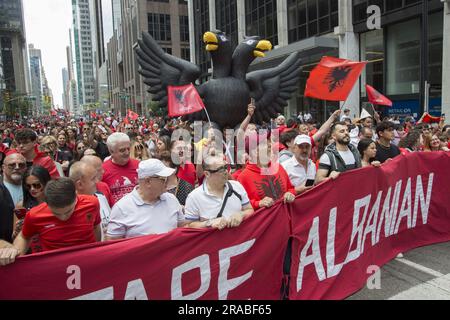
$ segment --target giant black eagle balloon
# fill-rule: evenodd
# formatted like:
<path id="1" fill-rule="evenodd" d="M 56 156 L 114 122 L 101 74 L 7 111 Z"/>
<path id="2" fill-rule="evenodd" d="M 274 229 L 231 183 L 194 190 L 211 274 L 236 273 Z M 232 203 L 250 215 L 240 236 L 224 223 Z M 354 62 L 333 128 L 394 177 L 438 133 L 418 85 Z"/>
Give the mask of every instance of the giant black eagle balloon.
<path id="1" fill-rule="evenodd" d="M 211 54 L 213 71 L 211 79 L 205 83 L 195 86 L 203 101 L 212 121 L 221 128 L 228 127 L 234 128 L 242 122 L 247 113 L 247 108 L 251 98 L 255 99 L 256 111 L 252 120 L 256 123 L 268 122 L 282 112 L 292 94 L 296 90 L 300 72 L 300 60 L 297 52 L 293 53 L 276 67 L 247 73 L 250 64 L 258 57 L 265 57 L 265 52 L 272 49 L 271 43 L 266 40 L 261 40 L 259 36 L 246 37 L 244 41 L 233 48 L 228 37 L 221 31 L 205 32 L 203 38 L 205 49 Z M 200 68 L 196 65 L 166 53 L 163 50 L 150 34 L 144 32 L 136 49 L 137 59 L 140 66 L 139 72 L 143 76 L 145 84 L 149 86 L 148 92 L 153 95 L 152 100 L 159 102 L 160 107 L 166 107 L 168 102 L 167 91 L 167 86 L 180 86 L 195 83 L 201 73 Z M 206 120 L 206 114 L 202 111 L 189 116 L 189 120 Z"/>

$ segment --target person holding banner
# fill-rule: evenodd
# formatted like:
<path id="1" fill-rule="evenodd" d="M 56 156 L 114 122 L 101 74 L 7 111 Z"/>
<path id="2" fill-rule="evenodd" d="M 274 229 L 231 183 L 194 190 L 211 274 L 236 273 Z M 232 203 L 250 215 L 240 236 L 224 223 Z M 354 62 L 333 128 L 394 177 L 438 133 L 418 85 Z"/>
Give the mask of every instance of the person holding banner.
<path id="1" fill-rule="evenodd" d="M 395 125 L 391 122 L 387 121 L 382 121 L 384 122 L 379 123 L 376 129 L 376 132 L 379 138 L 376 143 L 376 147 L 377 151 L 376 154 L 375 159 L 381 163 L 384 163 L 386 160 L 391 159 L 399 155 L 400 151 L 398 147 L 391 143 L 394 138 L 394 129 Z"/>
<path id="2" fill-rule="evenodd" d="M 106 240 L 114 240 L 141 236 L 153 234 L 163 234 L 171 231 L 186 224 L 184 217 L 183 210 L 179 202 L 175 196 L 167 192 L 167 184 L 168 178 L 174 174 L 175 169 L 167 167 L 159 159 L 150 159 L 140 162 L 137 170 L 138 184 L 131 193 L 126 195 L 113 207 L 108 225 Z"/>
<path id="3" fill-rule="evenodd" d="M 45 189 L 45 198 L 47 202 L 35 207 L 28 212 L 25 218 L 22 229 L 12 244 L 3 244 L 4 249 L 0 249 L 0 265 L 2 266 L 13 263 L 17 257 L 26 254 L 31 242 L 33 236 L 38 235 L 42 246 L 43 251 L 47 251 L 100 241 L 101 237 L 99 203 L 96 197 L 87 195 L 78 195 L 77 197 L 75 186 L 72 180 L 68 178 L 59 178 L 61 179 L 49 181 Z"/>
<path id="4" fill-rule="evenodd" d="M 202 164 L 205 175 L 205 180 L 203 184 L 190 193 L 186 201 L 186 220 L 191 221 L 188 227 L 195 228 L 216 228 L 220 230 L 226 227 L 237 227 L 254 212 L 244 188 L 239 182 L 228 180 L 227 165 L 221 156 L 208 156 Z"/>
<path id="5" fill-rule="evenodd" d="M 350 137 L 348 127 L 344 122 L 336 122 L 331 129 L 332 138 L 333 138 L 335 142 L 329 145 L 325 150 L 319 161 L 319 169 L 317 172 L 315 184 L 317 184 L 329 178 L 336 179 L 342 171 L 343 172 L 361 167 L 361 158 L 358 151 L 350 142 Z"/>

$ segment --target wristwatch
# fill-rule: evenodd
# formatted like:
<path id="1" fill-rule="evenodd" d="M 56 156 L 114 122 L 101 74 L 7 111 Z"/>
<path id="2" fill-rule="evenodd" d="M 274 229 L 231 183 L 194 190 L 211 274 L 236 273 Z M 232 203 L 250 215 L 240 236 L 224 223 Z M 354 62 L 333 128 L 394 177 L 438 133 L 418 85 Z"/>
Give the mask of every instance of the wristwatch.
<path id="1" fill-rule="evenodd" d="M 206 219 L 205 226 L 209 228 L 212 227 L 213 220 L 212 219 L 208 219 L 207 221 Z"/>

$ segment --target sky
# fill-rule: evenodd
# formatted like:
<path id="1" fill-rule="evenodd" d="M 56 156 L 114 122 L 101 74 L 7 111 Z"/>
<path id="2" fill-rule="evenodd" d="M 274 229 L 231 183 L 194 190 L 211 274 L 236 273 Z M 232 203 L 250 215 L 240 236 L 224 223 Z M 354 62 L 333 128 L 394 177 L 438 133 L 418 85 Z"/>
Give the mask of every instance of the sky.
<path id="1" fill-rule="evenodd" d="M 50 87 L 52 91 L 55 105 L 63 106 L 62 99 L 63 88 L 62 77 L 62 69 L 67 67 L 67 62 L 66 47 L 70 45 L 69 31 L 72 27 L 72 0 L 23 0 L 25 25 L 26 29 L 26 39 L 28 44 L 34 44 L 34 47 L 42 50 L 42 61 Z M 106 34 L 110 35 L 112 27 L 111 8 L 111 0 L 103 0 L 104 26 Z M 109 39 L 105 39 L 106 44 Z"/>

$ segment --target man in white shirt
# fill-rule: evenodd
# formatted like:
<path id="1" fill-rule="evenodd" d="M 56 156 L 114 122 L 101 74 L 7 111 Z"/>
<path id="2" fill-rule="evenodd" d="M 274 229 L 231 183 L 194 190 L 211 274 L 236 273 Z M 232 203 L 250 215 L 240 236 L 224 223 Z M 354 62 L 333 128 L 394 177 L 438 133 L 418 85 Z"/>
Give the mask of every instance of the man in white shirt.
<path id="1" fill-rule="evenodd" d="M 294 141 L 294 146 L 293 150 L 294 154 L 290 159 L 281 164 L 284 168 L 287 173 L 292 184 L 295 188 L 297 194 L 300 194 L 311 188 L 313 186 L 306 186 L 307 180 L 315 180 L 316 172 L 316 167 L 314 163 L 310 158 L 311 150 L 311 138 L 307 135 L 298 135 Z"/>
<path id="2" fill-rule="evenodd" d="M 3 183 L 10 193 L 12 198 L 15 206 L 16 204 L 23 200 L 23 195 L 22 180 L 24 175 L 27 168 L 26 160 L 20 153 L 15 153 L 5 157 L 4 162 L 2 167 L 3 171 Z"/>
<path id="3" fill-rule="evenodd" d="M 240 225 L 242 221 L 251 215 L 254 211 L 249 201 L 247 193 L 242 185 L 236 181 L 228 181 L 228 175 L 227 166 L 222 157 L 214 156 L 209 156 L 203 163 L 203 168 L 205 176 L 205 180 L 203 184 L 190 193 L 186 201 L 185 212 L 186 210 L 186 220 L 190 222 L 189 227 L 196 228 L 216 228 L 220 230 L 226 227 L 236 227 Z"/>
<path id="4" fill-rule="evenodd" d="M 166 192 L 168 177 L 174 173 L 175 169 L 166 167 L 160 160 L 154 159 L 151 159 L 140 162 L 137 170 L 138 178 L 138 184 L 131 193 L 126 195 L 114 205 L 108 226 L 106 240 L 111 240 L 136 237 L 153 234 L 163 234 L 171 231 L 186 224 L 182 208 L 175 196 Z"/>

